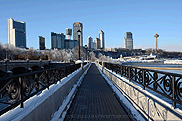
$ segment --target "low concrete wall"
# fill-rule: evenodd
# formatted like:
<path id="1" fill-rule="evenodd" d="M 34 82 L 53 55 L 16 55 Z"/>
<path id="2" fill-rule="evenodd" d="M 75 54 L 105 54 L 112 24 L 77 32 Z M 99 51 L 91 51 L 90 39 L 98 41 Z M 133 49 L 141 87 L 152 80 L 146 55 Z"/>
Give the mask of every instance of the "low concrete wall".
<path id="1" fill-rule="evenodd" d="M 173 109 L 173 107 L 169 104 L 163 101 L 157 97 L 149 93 L 148 91 L 144 90 L 140 87 L 131 82 L 128 81 L 128 80 L 113 73 L 109 70 L 105 68 L 102 68 L 98 63 L 97 65 L 99 68 L 106 76 L 117 88 L 132 104 L 147 120 L 182 120 L 182 112 L 177 109 Z"/>

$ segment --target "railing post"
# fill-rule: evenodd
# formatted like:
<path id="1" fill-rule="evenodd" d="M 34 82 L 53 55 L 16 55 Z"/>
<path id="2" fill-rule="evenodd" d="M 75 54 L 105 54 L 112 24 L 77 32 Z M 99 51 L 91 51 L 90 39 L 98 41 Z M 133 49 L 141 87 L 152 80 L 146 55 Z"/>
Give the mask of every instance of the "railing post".
<path id="1" fill-rule="evenodd" d="M 117 69 L 118 71 L 117 67 L 118 65 L 116 63 L 115 67 L 116 75 L 117 73 Z"/>
<path id="2" fill-rule="evenodd" d="M 83 74 L 83 60 L 81 64 L 82 72 Z"/>
<path id="3" fill-rule="evenodd" d="M 47 70 L 46 73 L 47 85 L 45 86 L 48 86 L 47 89 L 49 89 L 49 79 L 48 72 Z"/>
<path id="4" fill-rule="evenodd" d="M 42 67 L 42 59 L 39 59 L 40 63 L 40 67 Z"/>
<path id="5" fill-rule="evenodd" d="M 27 63 L 27 70 L 29 70 L 29 69 L 30 65 L 29 67 L 30 61 L 29 59 L 26 59 Z"/>
<path id="6" fill-rule="evenodd" d="M 104 61 L 103 63 L 102 61 L 102 72 L 103 72 L 105 65 Z"/>
<path id="7" fill-rule="evenodd" d="M 121 64 L 120 68 L 121 76 L 123 75 L 123 66 Z"/>
<path id="8" fill-rule="evenodd" d="M 7 73 L 8 70 L 9 72 L 9 67 L 8 69 L 10 61 L 7 59 L 5 59 L 5 72 Z"/>
<path id="9" fill-rule="evenodd" d="M 128 67 L 129 73 L 129 81 L 131 81 L 131 71 L 130 67 Z"/>
<path id="10" fill-rule="evenodd" d="M 173 100 L 176 98 L 175 87 L 176 87 L 175 84 L 175 76 L 172 76 L 172 88 Z M 176 108 L 176 102 L 173 101 L 173 107 Z"/>
<path id="11" fill-rule="evenodd" d="M 125 65 L 124 70 L 124 74 L 126 78 L 127 76 L 127 67 Z"/>
<path id="12" fill-rule="evenodd" d="M 23 105 L 23 100 L 22 102 L 23 98 L 23 81 L 21 77 L 19 77 L 20 87 L 20 97 L 21 103 L 20 104 L 20 108 L 21 108 L 25 107 Z"/>
<path id="13" fill-rule="evenodd" d="M 114 65 L 114 64 L 112 64 L 112 71 L 113 73 Z"/>
<path id="14" fill-rule="evenodd" d="M 135 67 L 135 81 L 137 81 L 137 69 Z"/>
<path id="15" fill-rule="evenodd" d="M 143 87 L 144 91 L 145 89 L 145 85 L 144 87 L 145 83 L 145 70 L 142 70 L 142 75 Z"/>

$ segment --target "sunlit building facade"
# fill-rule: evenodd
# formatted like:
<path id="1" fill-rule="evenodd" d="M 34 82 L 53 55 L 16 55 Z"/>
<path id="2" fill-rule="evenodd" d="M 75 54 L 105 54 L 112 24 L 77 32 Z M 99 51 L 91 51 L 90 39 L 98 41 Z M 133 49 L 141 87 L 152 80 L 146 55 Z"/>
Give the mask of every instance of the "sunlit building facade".
<path id="1" fill-rule="evenodd" d="M 80 30 L 81 32 L 80 41 L 81 39 L 80 44 L 80 46 L 83 46 L 83 24 L 79 22 L 75 22 L 74 24 L 73 22 L 73 40 L 78 40 L 78 35 L 77 31 Z"/>
<path id="2" fill-rule="evenodd" d="M 100 46 L 101 49 L 105 49 L 105 42 L 104 37 L 104 33 L 101 29 L 99 32 L 100 45 Z"/>
<path id="3" fill-rule="evenodd" d="M 125 33 L 124 42 L 124 48 L 129 49 L 133 49 L 133 42 L 132 33 L 131 32 L 127 32 Z"/>
<path id="4" fill-rule="evenodd" d="M 100 49 L 100 39 L 96 37 L 95 40 L 96 45 L 96 49 Z"/>
<path id="5" fill-rule="evenodd" d="M 15 46 L 16 47 L 26 48 L 26 23 L 22 21 L 18 21 L 11 18 L 9 19 L 8 20 L 8 36 L 9 44 L 11 44 Z"/>

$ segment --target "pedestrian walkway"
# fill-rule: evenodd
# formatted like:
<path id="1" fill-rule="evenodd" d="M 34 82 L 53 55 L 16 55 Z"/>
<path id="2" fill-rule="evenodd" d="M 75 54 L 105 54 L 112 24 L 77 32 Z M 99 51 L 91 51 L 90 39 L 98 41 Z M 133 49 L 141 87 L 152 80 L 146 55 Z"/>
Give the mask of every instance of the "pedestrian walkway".
<path id="1" fill-rule="evenodd" d="M 95 64 L 92 64 L 80 87 L 79 88 L 67 113 L 64 120 L 67 121 L 89 120 L 88 121 L 94 120 L 99 121 L 105 121 L 110 120 L 115 121 L 119 120 L 120 121 L 129 121 L 130 119 L 118 100 L 117 99 L 108 85 L 105 80 L 100 73 L 97 68 Z"/>

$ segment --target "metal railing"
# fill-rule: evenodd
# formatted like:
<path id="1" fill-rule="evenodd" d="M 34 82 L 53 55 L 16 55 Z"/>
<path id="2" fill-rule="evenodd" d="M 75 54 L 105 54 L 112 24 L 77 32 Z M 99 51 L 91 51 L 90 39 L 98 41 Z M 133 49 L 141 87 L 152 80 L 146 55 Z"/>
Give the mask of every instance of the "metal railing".
<path id="1" fill-rule="evenodd" d="M 133 81 L 137 83 L 143 87 L 143 89 L 147 88 L 167 98 L 171 100 L 173 104 L 173 107 L 176 108 L 176 103 L 182 105 L 182 75 L 180 74 L 173 73 L 160 71 L 157 70 L 145 69 L 129 66 L 117 64 L 115 64 L 104 62 L 105 67 L 113 71 L 117 74 L 118 73 L 122 76 L 127 78 L 129 81 Z"/>
<path id="2" fill-rule="evenodd" d="M 27 100 L 29 98 L 33 96 L 39 92 L 47 88 L 49 89 L 49 86 L 56 83 L 62 79 L 63 77 L 67 77 L 70 74 L 76 70 L 81 67 L 81 63 L 77 64 L 75 64 L 63 67 L 55 68 L 51 69 L 47 69 L 39 71 L 32 72 L 23 74 L 16 75 L 8 77 L 0 78 L 0 93 L 1 97 L 0 104 L 5 104 L 6 106 L 2 109 L 0 111 L 0 115 L 1 115 L 19 105 L 19 103 L 21 108 L 23 108 L 24 107 L 23 102 Z M 86 65 L 86 63 L 83 63 L 83 65 Z"/>

